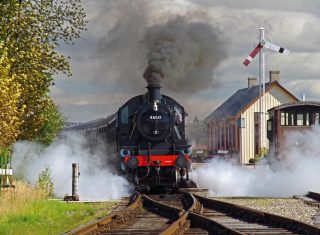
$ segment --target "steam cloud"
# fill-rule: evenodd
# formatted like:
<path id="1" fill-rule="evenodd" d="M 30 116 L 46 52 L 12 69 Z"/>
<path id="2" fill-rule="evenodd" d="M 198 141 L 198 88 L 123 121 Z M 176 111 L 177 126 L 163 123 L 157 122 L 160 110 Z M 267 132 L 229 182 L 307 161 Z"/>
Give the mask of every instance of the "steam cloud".
<path id="1" fill-rule="evenodd" d="M 188 15 L 184 16 L 180 16 L 170 20 L 164 24 L 160 24 L 152 26 L 146 30 L 143 42 L 147 47 L 149 53 L 148 58 L 148 66 L 144 73 L 144 77 L 150 85 L 150 83 L 160 84 L 165 78 L 164 87 L 177 92 L 196 92 L 209 86 L 207 85 L 215 85 L 213 78 L 214 69 L 227 57 L 225 45 L 220 36 L 219 31 L 207 23 L 201 22 L 187 22 Z"/>
<path id="2" fill-rule="evenodd" d="M 112 165 L 108 163 L 105 155 L 102 150 L 94 154 L 91 154 L 86 142 L 82 136 L 70 133 L 59 139 L 47 148 L 37 144 L 29 142 L 17 142 L 14 147 L 12 162 L 14 174 L 26 178 L 30 183 L 35 184 L 41 171 L 48 165 L 50 168 L 55 190 L 55 195 L 59 197 L 65 196 L 66 194 L 71 195 L 72 169 L 72 163 L 79 163 L 80 167 L 79 190 L 79 195 L 81 200 L 98 200 L 117 199 L 130 194 L 131 187 L 124 177 L 117 175 Z"/>
<path id="3" fill-rule="evenodd" d="M 192 178 L 199 183 L 200 187 L 208 188 L 211 195 L 226 196 L 278 196 L 282 197 L 305 194 L 309 191 L 320 191 L 320 185 L 319 181 L 320 175 L 319 167 L 320 163 L 320 148 L 318 142 L 320 135 L 320 128 L 315 126 L 312 130 L 301 132 L 290 133 L 285 140 L 285 145 L 287 150 L 283 155 L 280 161 L 272 159 L 270 165 L 259 166 L 255 169 L 250 169 L 234 165 L 226 161 L 215 159 L 211 161 L 203 167 L 198 169 L 193 173 Z"/>

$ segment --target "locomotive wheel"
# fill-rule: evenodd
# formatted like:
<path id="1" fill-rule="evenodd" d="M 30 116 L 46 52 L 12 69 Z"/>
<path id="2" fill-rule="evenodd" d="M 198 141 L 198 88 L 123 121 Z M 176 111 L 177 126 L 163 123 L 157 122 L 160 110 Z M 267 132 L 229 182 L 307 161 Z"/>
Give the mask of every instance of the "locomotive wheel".
<path id="1" fill-rule="evenodd" d="M 173 175 L 173 179 L 174 183 L 173 184 L 173 188 L 177 188 L 179 187 L 180 179 L 180 172 L 176 169 L 174 169 Z"/>
<path id="2" fill-rule="evenodd" d="M 183 188 L 198 188 L 198 186 L 194 181 L 185 179 L 182 179 L 180 182 L 180 187 Z"/>

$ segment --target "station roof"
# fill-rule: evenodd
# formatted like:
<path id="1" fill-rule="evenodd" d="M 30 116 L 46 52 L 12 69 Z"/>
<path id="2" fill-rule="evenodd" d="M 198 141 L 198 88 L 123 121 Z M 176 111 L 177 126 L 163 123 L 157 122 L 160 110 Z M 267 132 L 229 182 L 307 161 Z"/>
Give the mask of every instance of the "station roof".
<path id="1" fill-rule="evenodd" d="M 278 106 L 276 106 L 268 110 L 268 112 L 275 110 L 278 110 L 291 107 L 306 106 L 316 106 L 320 107 L 320 102 L 314 101 L 301 101 L 297 102 L 292 102 L 284 104 L 282 104 Z"/>
<path id="2" fill-rule="evenodd" d="M 64 131 L 68 131 L 73 130 L 73 131 L 85 129 L 95 128 L 104 124 L 106 124 L 112 120 L 118 115 L 115 114 L 113 114 L 105 118 L 101 118 L 96 120 L 89 121 L 84 123 L 81 123 L 64 128 Z"/>
<path id="3" fill-rule="evenodd" d="M 224 119 L 230 117 L 234 117 L 240 112 L 245 109 L 256 100 L 259 98 L 259 85 L 258 85 L 248 88 L 240 89 L 209 115 L 205 118 L 205 122 L 206 121 L 214 119 Z M 294 96 L 277 82 L 278 81 L 274 81 L 271 83 L 267 83 L 266 82 L 265 87 L 267 93 L 272 87 L 277 86 L 278 86 L 286 92 L 295 99 L 299 100 Z"/>

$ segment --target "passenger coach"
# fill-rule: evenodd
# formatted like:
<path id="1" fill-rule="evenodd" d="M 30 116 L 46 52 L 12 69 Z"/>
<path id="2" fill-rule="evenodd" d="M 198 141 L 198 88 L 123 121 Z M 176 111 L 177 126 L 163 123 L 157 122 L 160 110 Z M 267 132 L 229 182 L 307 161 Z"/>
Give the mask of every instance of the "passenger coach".
<path id="1" fill-rule="evenodd" d="M 301 102 L 289 103 L 274 107 L 268 111 L 269 115 L 269 119 L 267 122 L 267 137 L 270 142 L 269 147 L 269 155 L 280 156 L 284 149 L 284 139 L 290 132 L 297 131 L 301 131 L 309 129 L 314 125 L 320 125 L 320 102 L 302 101 Z"/>

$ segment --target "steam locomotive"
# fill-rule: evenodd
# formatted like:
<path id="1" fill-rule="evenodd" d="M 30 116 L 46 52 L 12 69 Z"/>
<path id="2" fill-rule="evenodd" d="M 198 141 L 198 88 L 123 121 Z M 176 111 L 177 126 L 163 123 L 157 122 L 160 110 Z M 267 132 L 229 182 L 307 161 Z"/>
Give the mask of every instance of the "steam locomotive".
<path id="1" fill-rule="evenodd" d="M 189 175 L 191 168 L 191 159 L 192 151 L 191 146 L 185 136 L 185 121 L 186 113 L 183 106 L 173 99 L 167 96 L 160 94 L 160 85 L 156 84 L 149 84 L 147 87 L 148 91 L 146 94 L 137 96 L 132 98 L 122 105 L 116 113 L 105 119 L 94 121 L 71 127 L 69 130 L 80 131 L 90 140 L 90 145 L 95 146 L 99 143 L 106 145 L 107 157 L 115 159 L 121 171 L 125 173 L 129 181 L 134 182 L 138 191 L 146 191 L 161 188 L 169 188 L 174 189 L 190 184 Z"/>

